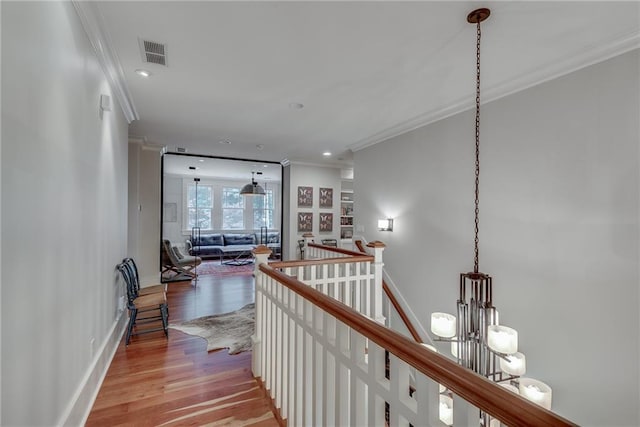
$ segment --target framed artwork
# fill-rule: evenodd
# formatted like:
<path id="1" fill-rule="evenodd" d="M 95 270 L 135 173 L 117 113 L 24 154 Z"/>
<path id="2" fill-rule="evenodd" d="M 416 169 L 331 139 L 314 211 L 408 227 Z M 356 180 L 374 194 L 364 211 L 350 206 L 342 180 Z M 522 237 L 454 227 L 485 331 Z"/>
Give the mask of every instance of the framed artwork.
<path id="1" fill-rule="evenodd" d="M 333 213 L 320 213 L 319 216 L 320 221 L 319 222 L 319 231 L 322 232 L 332 232 L 333 226 Z"/>
<path id="2" fill-rule="evenodd" d="M 298 212 L 297 216 L 298 220 L 298 232 L 311 232 L 312 230 L 312 216 L 313 216 L 311 212 Z"/>
<path id="3" fill-rule="evenodd" d="M 298 207 L 313 207 L 313 187 L 299 186 L 297 196 L 297 203 Z"/>
<path id="4" fill-rule="evenodd" d="M 322 208 L 332 208 L 333 206 L 333 188 L 319 188 L 319 207 Z"/>

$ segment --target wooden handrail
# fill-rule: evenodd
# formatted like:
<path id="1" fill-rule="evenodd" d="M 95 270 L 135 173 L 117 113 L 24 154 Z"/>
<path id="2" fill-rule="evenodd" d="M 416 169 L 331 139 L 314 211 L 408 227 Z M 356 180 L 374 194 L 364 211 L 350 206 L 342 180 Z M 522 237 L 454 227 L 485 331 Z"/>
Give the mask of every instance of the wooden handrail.
<path id="1" fill-rule="evenodd" d="M 299 260 L 281 261 L 271 262 L 268 264 L 274 268 L 283 268 L 305 266 L 312 265 L 335 264 L 342 264 L 358 262 L 373 262 L 375 257 L 356 253 L 357 256 L 349 257 L 326 258 L 316 259 Z"/>
<path id="2" fill-rule="evenodd" d="M 382 279 L 382 284 L 383 290 L 408 330 L 416 342 L 422 343 L 423 341 L 420 335 L 417 330 L 413 325 L 408 316 L 391 290 L 384 279 Z M 356 246 L 362 253 L 366 253 L 366 251 L 361 240 L 356 240 L 355 242 Z"/>
<path id="3" fill-rule="evenodd" d="M 577 425 L 554 413 L 524 399 L 489 380 L 463 367 L 443 356 L 430 350 L 400 334 L 362 315 L 349 307 L 289 276 L 274 269 L 265 263 L 259 265 L 259 270 L 312 303 L 330 315 L 393 354 L 439 384 L 443 385 L 468 402 L 510 426 L 575 426 Z"/>

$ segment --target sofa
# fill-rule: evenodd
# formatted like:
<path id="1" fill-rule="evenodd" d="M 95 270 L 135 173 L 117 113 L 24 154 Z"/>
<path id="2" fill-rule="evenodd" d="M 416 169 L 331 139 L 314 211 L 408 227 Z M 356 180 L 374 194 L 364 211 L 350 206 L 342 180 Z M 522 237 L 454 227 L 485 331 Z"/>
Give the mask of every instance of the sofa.
<path id="1" fill-rule="evenodd" d="M 251 250 L 260 244 L 264 244 L 272 250 L 274 255 L 280 255 L 280 232 L 268 232 L 266 236 L 266 242 L 261 242 L 256 233 L 226 233 L 202 234 L 193 241 L 190 237 L 186 242 L 186 247 L 190 255 L 202 257 L 213 256 L 211 257 L 219 256 L 221 263 L 225 257 L 236 257 L 250 255 Z"/>

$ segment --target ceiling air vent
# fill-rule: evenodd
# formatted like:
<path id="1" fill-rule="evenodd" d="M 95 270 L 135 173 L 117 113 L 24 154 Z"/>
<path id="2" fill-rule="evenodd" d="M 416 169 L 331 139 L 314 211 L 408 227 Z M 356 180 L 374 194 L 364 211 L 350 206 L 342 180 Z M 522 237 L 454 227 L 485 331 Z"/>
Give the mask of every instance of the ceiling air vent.
<path id="1" fill-rule="evenodd" d="M 147 40 L 139 39 L 139 42 L 143 61 L 149 63 L 159 64 L 160 65 L 167 66 L 166 56 L 167 52 L 166 45 L 156 42 Z"/>
<path id="2" fill-rule="evenodd" d="M 180 153 L 185 153 L 187 152 L 186 148 L 180 147 L 176 147 L 176 151 Z"/>

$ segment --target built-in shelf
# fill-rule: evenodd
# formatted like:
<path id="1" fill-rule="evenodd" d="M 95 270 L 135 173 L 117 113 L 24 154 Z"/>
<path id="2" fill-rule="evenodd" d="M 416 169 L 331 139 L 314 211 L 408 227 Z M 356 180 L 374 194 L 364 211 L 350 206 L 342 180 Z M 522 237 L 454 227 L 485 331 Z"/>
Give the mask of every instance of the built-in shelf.
<path id="1" fill-rule="evenodd" d="M 340 223 L 340 234 L 342 246 L 350 246 L 352 242 L 354 213 L 353 207 L 354 201 L 353 197 L 355 193 L 350 189 L 342 189 L 340 195 L 341 210 Z"/>

